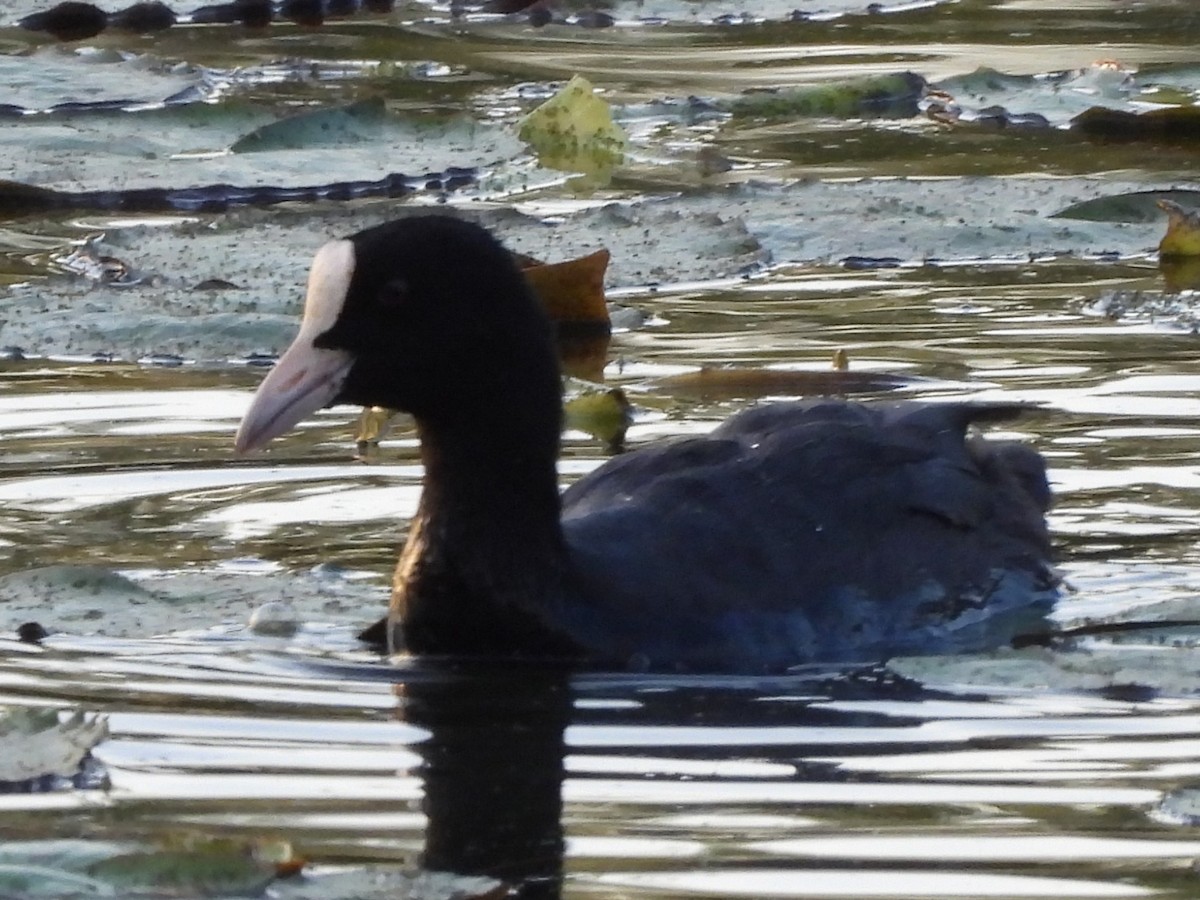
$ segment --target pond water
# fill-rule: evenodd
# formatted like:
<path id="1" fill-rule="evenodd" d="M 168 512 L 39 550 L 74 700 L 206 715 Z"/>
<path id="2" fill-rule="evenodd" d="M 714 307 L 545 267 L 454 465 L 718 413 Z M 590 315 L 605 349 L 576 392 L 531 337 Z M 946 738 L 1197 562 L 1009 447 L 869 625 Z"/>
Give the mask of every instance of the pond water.
<path id="1" fill-rule="evenodd" d="M 304 27 L 179 24 L 146 37 L 112 31 L 65 45 L 15 24 L 45 4 L 22 0 L 0 13 L 0 101 L 21 109 L 0 128 L 0 344 L 18 346 L 0 368 L 0 779 L 30 711 L 53 710 L 94 747 L 82 775 L 0 795 L 0 896 L 453 897 L 1073 897 L 1196 896 L 1200 837 L 1200 401 L 1199 342 L 1187 271 L 1157 264 L 1164 220 L 1142 193 L 1192 189 L 1196 144 L 1176 138 L 1090 142 L 1068 124 L 1090 105 L 1133 111 L 1193 102 L 1200 89 L 1200 15 L 1186 2 L 771 3 L 671 2 L 552 7 L 552 24 L 421 4 Z M 321 241 L 419 206 L 440 205 L 482 218 L 517 249 L 556 259 L 609 246 L 611 300 L 629 309 L 606 350 L 603 383 L 624 388 L 635 408 L 627 444 L 704 430 L 751 402 L 829 388 L 835 351 L 850 358 L 833 389 L 863 397 L 1021 399 L 1032 409 L 1005 431 L 1046 455 L 1058 500 L 1050 520 L 1069 589 L 1054 624 L 1139 623 L 1125 631 L 1028 648 L 766 679 L 551 673 L 382 660 L 360 649 L 353 634 L 378 615 L 421 476 L 413 427 L 401 418 L 366 460 L 356 458 L 353 408 L 328 409 L 257 457 L 234 458 L 231 437 L 262 371 L 248 353 L 280 351 L 294 328 L 308 258 Z M 213 212 L 30 207 L 10 182 L 68 193 L 231 184 L 312 185 L 476 165 L 478 180 L 397 199 L 301 200 Z M 624 165 L 590 181 L 543 167 L 515 136 L 517 120 L 576 72 L 598 84 L 631 138 Z M 770 118 L 728 112 L 742 89 L 839 83 L 907 69 L 968 111 L 953 123 L 916 109 L 870 118 L 854 103 Z M 313 108 L 348 116 L 273 133 L 274 150 L 226 152 L 261 126 Z M 564 483 L 600 464 L 609 452 L 594 436 L 564 435 Z M 978 125 L 973 116 L 991 105 L 1047 120 L 1032 129 Z M 1081 218 L 1051 217 L 1073 204 L 1126 193 L 1134 207 Z M 303 874 L 275 879 L 264 858 L 286 842 Z M 251 614 L 271 602 L 296 629 L 250 628 Z M 16 641 L 15 628 L 35 620 L 53 632 L 40 647 Z M 771 373 L 712 379 L 691 376 L 713 364 Z M 383 96 L 366 121 L 347 102 Z M 233 288 L 193 290 L 219 276 Z"/>

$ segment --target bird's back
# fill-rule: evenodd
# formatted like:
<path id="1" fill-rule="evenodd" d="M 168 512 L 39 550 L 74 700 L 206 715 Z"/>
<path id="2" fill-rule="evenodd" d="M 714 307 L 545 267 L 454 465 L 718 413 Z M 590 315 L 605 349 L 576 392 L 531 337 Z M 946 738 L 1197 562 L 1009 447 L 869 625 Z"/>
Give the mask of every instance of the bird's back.
<path id="1" fill-rule="evenodd" d="M 932 652 L 995 644 L 1027 621 L 1036 621 L 1052 596 L 1054 582 L 1044 512 L 1050 500 L 1044 466 L 1038 453 L 1023 445 L 965 437 L 970 423 L 1012 417 L 1018 407 L 962 404 L 848 404 L 836 400 L 762 406 L 733 417 L 708 436 L 656 445 L 616 458 L 568 490 L 563 497 L 565 535 L 579 576 L 582 599 L 565 603 L 559 615 L 578 640 L 613 657 L 658 668 L 774 670 L 809 661 L 875 658 L 897 652 Z"/>

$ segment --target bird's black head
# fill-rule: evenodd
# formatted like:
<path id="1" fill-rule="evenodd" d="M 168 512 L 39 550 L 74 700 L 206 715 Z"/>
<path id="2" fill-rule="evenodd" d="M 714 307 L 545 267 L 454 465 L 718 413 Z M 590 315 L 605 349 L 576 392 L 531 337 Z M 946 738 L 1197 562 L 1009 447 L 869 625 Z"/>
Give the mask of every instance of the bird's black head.
<path id="1" fill-rule="evenodd" d="M 321 406 L 341 402 L 401 409 L 431 424 L 458 417 L 466 421 L 498 414 L 498 406 L 531 400 L 542 410 L 553 396 L 554 412 L 546 414 L 557 428 L 559 379 L 550 325 L 510 254 L 482 227 L 459 219 L 435 215 L 399 219 L 324 245 L 316 254 L 311 268 L 303 322 L 296 339 L 261 386 L 238 434 L 237 447 L 242 450 L 260 446 Z"/>

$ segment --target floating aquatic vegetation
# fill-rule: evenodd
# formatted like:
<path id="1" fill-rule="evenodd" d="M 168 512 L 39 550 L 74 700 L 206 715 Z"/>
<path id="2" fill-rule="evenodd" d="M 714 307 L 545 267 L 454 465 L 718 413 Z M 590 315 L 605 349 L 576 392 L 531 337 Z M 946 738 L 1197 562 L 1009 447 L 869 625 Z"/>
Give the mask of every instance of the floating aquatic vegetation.
<path id="1" fill-rule="evenodd" d="M 1071 120 L 1070 126 L 1072 131 L 1092 138 L 1118 142 L 1144 142 L 1192 145 L 1200 140 L 1200 107 L 1169 107 L 1141 112 L 1133 112 L 1097 106 L 1085 111 Z"/>
<path id="2" fill-rule="evenodd" d="M 1049 120 L 1041 113 L 1013 113 L 998 104 L 975 109 L 964 109 L 949 95 L 941 91 L 932 91 L 923 99 L 921 106 L 927 117 L 940 123 L 959 126 L 968 125 L 990 130 L 1007 129 L 1032 129 L 1043 130 L 1051 128 Z"/>
<path id="3" fill-rule="evenodd" d="M 138 849 L 97 861 L 87 868 L 88 876 L 118 891 L 141 894 L 210 896 L 218 894 L 260 894 L 278 875 L 273 861 L 261 859 L 252 842 L 192 838 L 185 846 Z"/>
<path id="4" fill-rule="evenodd" d="M 732 366 L 706 366 L 696 371 L 654 380 L 654 388 L 668 391 L 674 395 L 706 399 L 760 398 L 771 396 L 836 396 L 895 389 L 910 385 L 919 379 L 885 372 L 853 371 L 837 367 L 835 359 L 835 366 L 829 370 L 806 370 L 738 367 Z"/>
<path id="5" fill-rule="evenodd" d="M 98 785 L 103 778 L 94 765 L 89 769 L 90 751 L 108 736 L 108 723 L 106 717 L 75 712 L 64 717 L 56 709 L 42 708 L 0 707 L 0 793 L 60 790 Z"/>
<path id="6" fill-rule="evenodd" d="M 19 56 L 0 54 L 0 118 L 14 118 L 23 126 L 46 124 L 47 118 L 61 120 L 91 113 L 99 120 L 114 112 L 143 111 L 205 102 L 210 96 L 206 71 L 201 67 L 161 59 L 149 53 L 121 53 L 106 49 L 48 47 L 36 52 Z"/>
<path id="7" fill-rule="evenodd" d="M 892 74 L 799 88 L 762 90 L 745 93 L 730 104 L 730 113 L 739 118 L 753 117 L 766 119 L 821 116 L 852 117 L 908 118 L 917 115 L 919 101 L 927 87 L 926 79 L 913 72 L 906 71 Z"/>
<path id="8" fill-rule="evenodd" d="M 379 139 L 386 116 L 386 105 L 382 97 L 373 97 L 345 105 L 308 111 L 257 128 L 236 141 L 229 147 L 232 153 L 241 153 L 311 148 L 320 146 L 363 142 Z"/>
<path id="9" fill-rule="evenodd" d="M 604 289 L 605 277 L 610 257 L 606 248 L 584 256 L 555 263 L 544 263 L 530 256 L 519 255 L 518 260 L 525 276 L 555 325 L 558 347 L 564 371 L 578 377 L 596 380 L 601 378 L 606 361 L 611 325 Z"/>
<path id="10" fill-rule="evenodd" d="M 288 202 L 341 201 L 380 197 L 401 197 L 419 191 L 446 192 L 472 184 L 478 176 L 476 169 L 452 168 L 415 177 L 395 172 L 375 181 L 351 181 L 303 186 L 292 186 L 211 184 L 187 188 L 150 188 L 70 192 L 44 188 L 0 179 L 0 215 L 14 216 L 36 211 L 75 209 L 129 212 L 214 212 L 240 206 L 266 206 Z"/>
<path id="11" fill-rule="evenodd" d="M 1073 219 L 1094 222 L 1150 223 L 1160 221 L 1162 216 L 1160 203 L 1164 200 L 1175 204 L 1186 203 L 1200 206 L 1200 191 L 1180 189 L 1156 190 L 1123 192 L 1089 199 L 1069 206 L 1050 214 L 1051 218 Z"/>
<path id="12" fill-rule="evenodd" d="M 382 15 L 392 11 L 396 0 L 245 0 L 207 5 L 188 12 L 177 13 L 160 0 L 136 3 L 119 11 L 109 12 L 91 3 L 66 0 L 49 9 L 23 17 L 17 24 L 28 31 L 44 33 L 65 42 L 89 39 L 110 29 L 134 34 L 147 34 L 163 31 L 177 25 L 238 25 L 255 29 L 265 28 L 275 23 L 290 23 L 310 28 L 322 26 L 330 19 L 344 19 L 359 15 Z M 483 11 L 495 13 L 515 13 L 527 8 L 535 0 L 485 0 Z"/>
<path id="13" fill-rule="evenodd" d="M 1112 61 L 1102 61 L 1077 69 L 1031 74 L 1002 72 L 990 67 L 981 67 L 971 72 L 939 80 L 931 86 L 933 97 L 947 108 L 946 113 L 964 121 L 995 119 L 997 110 L 1004 110 L 1006 115 L 1022 124 L 1025 116 L 1037 117 L 1049 124 L 1064 124 L 1072 117 L 1102 101 L 1107 105 L 1116 106 L 1128 104 L 1138 94 L 1139 86 L 1133 71 Z M 1035 117 L 1026 124 L 1037 122 Z"/>
<path id="14" fill-rule="evenodd" d="M 549 168 L 604 177 L 623 161 L 628 139 L 623 130 L 613 122 L 609 105 L 598 96 L 589 80 L 576 75 L 552 97 L 523 118 L 519 126 L 519 137 L 533 149 L 542 165 Z"/>

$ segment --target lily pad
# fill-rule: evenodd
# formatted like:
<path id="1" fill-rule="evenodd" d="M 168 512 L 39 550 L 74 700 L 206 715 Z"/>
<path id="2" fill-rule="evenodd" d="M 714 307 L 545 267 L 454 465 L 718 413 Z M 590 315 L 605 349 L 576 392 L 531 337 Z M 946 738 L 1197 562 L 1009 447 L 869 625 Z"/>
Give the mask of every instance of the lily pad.
<path id="1" fill-rule="evenodd" d="M 1112 141 L 1127 142 L 1138 141 L 1191 144 L 1200 141 L 1200 107 L 1170 107 L 1138 113 L 1096 106 L 1089 109 L 1072 119 L 1071 130 L 1089 137 Z"/>
<path id="2" fill-rule="evenodd" d="M 230 149 L 232 153 L 244 153 L 357 143 L 380 139 L 387 108 L 382 98 L 376 97 L 343 106 L 306 112 L 258 128 L 233 143 Z"/>
<path id="3" fill-rule="evenodd" d="M 1134 191 L 1095 198 L 1073 204 L 1052 214 L 1052 218 L 1073 219 L 1092 222 L 1113 222 L 1144 223 L 1160 221 L 1163 217 L 1159 201 L 1166 200 L 1177 204 L 1200 205 L 1200 191 L 1184 190 L 1160 190 L 1156 191 Z"/>
<path id="4" fill-rule="evenodd" d="M 85 757 L 94 747 L 108 736 L 108 718 L 77 712 L 61 720 L 58 710 L 20 707 L 0 708 L 0 784 L 13 785 L 49 776 L 68 778 L 78 772 Z"/>
<path id="5" fill-rule="evenodd" d="M 125 854 L 100 861 L 89 867 L 88 875 L 119 890 L 152 894 L 157 897 L 170 896 L 188 897 L 227 894 L 259 894 L 277 876 L 274 865 L 260 861 L 242 848 L 231 848 L 227 842 L 214 842 L 213 846 L 187 850 L 150 850 Z"/>
<path id="6" fill-rule="evenodd" d="M 909 118 L 918 114 L 917 103 L 927 87 L 925 79 L 916 73 L 905 72 L 801 88 L 757 91 L 745 94 L 732 103 L 730 109 L 735 117 L 753 117 L 766 119 L 821 116 L 845 118 L 862 117 Z"/>

